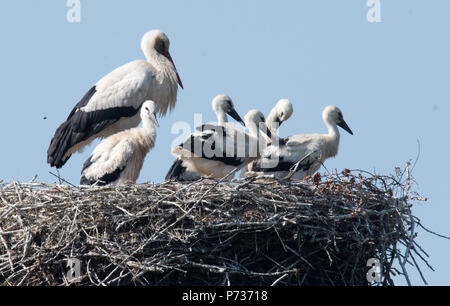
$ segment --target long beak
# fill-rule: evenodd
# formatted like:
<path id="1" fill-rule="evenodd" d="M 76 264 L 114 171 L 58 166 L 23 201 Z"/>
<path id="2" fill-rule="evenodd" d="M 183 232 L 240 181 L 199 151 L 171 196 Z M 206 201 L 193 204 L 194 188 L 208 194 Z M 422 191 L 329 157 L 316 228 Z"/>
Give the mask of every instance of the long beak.
<path id="1" fill-rule="evenodd" d="M 239 115 L 233 107 L 231 110 L 226 113 L 231 116 L 234 119 L 240 123 L 244 126 L 245 126 L 245 124 L 241 117 Z"/>
<path id="2" fill-rule="evenodd" d="M 284 121 L 281 121 L 277 116 L 276 123 L 277 121 L 279 128 L 281 126 Z"/>
<path id="3" fill-rule="evenodd" d="M 176 67 L 172 58 L 169 52 L 167 51 L 164 55 L 173 65 L 174 66 L 178 81 L 178 83 L 183 90 L 184 88 L 182 82 L 178 73 Z"/>
<path id="4" fill-rule="evenodd" d="M 272 134 L 270 130 L 264 122 L 260 122 L 262 123 L 259 123 L 259 130 L 271 139 L 272 138 Z"/>
<path id="5" fill-rule="evenodd" d="M 154 113 L 153 116 L 153 117 L 156 127 L 159 127 L 159 122 Z"/>
<path id="6" fill-rule="evenodd" d="M 338 124 L 337 122 L 337 125 L 346 131 L 350 134 L 353 135 L 353 133 L 349 126 L 347 124 L 343 118 Z"/>

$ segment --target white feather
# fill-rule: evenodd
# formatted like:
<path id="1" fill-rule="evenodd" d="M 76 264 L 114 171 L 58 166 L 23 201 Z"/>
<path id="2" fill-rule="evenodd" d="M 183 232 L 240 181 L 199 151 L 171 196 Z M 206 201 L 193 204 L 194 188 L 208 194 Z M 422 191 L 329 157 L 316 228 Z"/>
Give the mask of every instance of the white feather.
<path id="1" fill-rule="evenodd" d="M 157 122 L 154 116 L 155 105 L 152 101 L 148 101 L 143 104 L 140 114 L 143 122 L 143 126 L 139 128 L 134 128 L 123 131 L 104 139 L 94 150 L 90 158 L 90 165 L 82 170 L 82 178 L 92 181 L 99 180 L 106 175 L 111 174 L 118 170 L 121 171 L 119 177 L 109 184 L 115 185 L 135 183 L 138 178 L 146 156 L 149 151 L 153 148 L 156 137 L 155 125 Z"/>
<path id="2" fill-rule="evenodd" d="M 281 144 L 272 144 L 266 148 L 260 161 L 256 164 L 251 165 L 248 175 L 259 175 L 264 174 L 269 175 L 273 175 L 278 178 L 284 178 L 292 173 L 289 171 L 270 171 L 270 168 L 278 166 L 278 161 L 295 164 L 301 161 L 300 165 L 292 176 L 292 178 L 303 179 L 304 177 L 313 175 L 320 167 L 326 159 L 336 156 L 338 152 L 340 134 L 338 130 L 337 125 L 343 126 L 351 135 L 352 132 L 343 119 L 342 112 L 336 106 L 327 106 L 322 113 L 323 120 L 328 129 L 328 134 L 322 134 L 296 135 L 288 137 Z M 265 172 L 254 170 L 257 166 L 260 168 L 265 168 Z"/>
<path id="3" fill-rule="evenodd" d="M 210 124 L 203 126 L 204 130 L 192 134 L 182 146 L 175 147 L 172 153 L 177 155 L 189 168 L 201 176 L 218 179 L 223 178 L 235 169 L 240 169 L 259 156 L 259 153 L 258 146 L 266 143 L 260 136 L 259 128 L 266 129 L 264 116 L 258 110 L 250 110 L 245 117 L 245 122 L 251 133 L 249 134 L 229 122 L 222 125 L 216 125 Z M 220 160 L 217 160 L 201 157 L 205 154 L 214 153 L 210 156 L 221 157 L 228 157 L 237 163 L 232 165 L 226 163 Z M 195 138 L 193 143 L 197 143 L 200 150 L 196 153 L 195 146 L 191 150 L 191 137 Z M 211 143 L 215 143 L 215 150 L 204 150 L 211 148 Z M 222 128 L 225 132 L 225 137 L 223 137 Z"/>

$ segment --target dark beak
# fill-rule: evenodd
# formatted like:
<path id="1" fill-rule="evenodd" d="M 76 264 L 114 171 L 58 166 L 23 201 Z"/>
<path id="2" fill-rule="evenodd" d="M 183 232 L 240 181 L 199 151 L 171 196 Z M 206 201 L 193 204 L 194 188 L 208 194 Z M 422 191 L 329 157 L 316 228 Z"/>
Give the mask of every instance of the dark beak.
<path id="1" fill-rule="evenodd" d="M 263 133 L 269 137 L 270 140 L 272 137 L 271 131 L 270 130 L 265 123 L 261 122 L 259 125 L 259 130 Z"/>
<path id="2" fill-rule="evenodd" d="M 276 122 L 277 122 L 279 127 L 280 127 L 283 122 L 284 121 L 279 120 L 281 119 L 277 117 Z"/>
<path id="3" fill-rule="evenodd" d="M 167 51 L 164 55 L 173 65 L 174 66 L 178 81 L 178 83 L 183 90 L 184 88 L 182 82 L 178 73 L 175 65 L 171 56 L 169 52 Z"/>
<path id="4" fill-rule="evenodd" d="M 229 109 L 231 110 L 226 113 L 229 115 L 234 119 L 240 123 L 244 126 L 245 126 L 245 124 L 241 117 L 239 115 L 233 107 L 232 109 Z"/>
<path id="5" fill-rule="evenodd" d="M 338 124 L 337 122 L 337 125 L 346 131 L 350 134 L 353 135 L 353 133 L 349 126 L 347 124 L 343 118 Z"/>

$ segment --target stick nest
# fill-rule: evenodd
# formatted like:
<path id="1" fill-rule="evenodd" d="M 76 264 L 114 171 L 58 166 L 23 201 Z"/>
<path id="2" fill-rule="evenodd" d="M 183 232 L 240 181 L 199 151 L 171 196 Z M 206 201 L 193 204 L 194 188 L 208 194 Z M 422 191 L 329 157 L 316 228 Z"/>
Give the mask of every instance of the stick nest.
<path id="1" fill-rule="evenodd" d="M 308 180 L 296 182 L 285 182 L 265 177 L 238 180 L 231 183 L 206 180 L 185 184 L 172 182 L 114 187 L 85 187 L 38 183 L 20 183 L 0 184 L 0 284 L 5 285 L 345 285 L 375 285 L 367 280 L 367 259 L 376 258 L 381 262 L 381 279 L 379 285 L 394 285 L 393 276 L 400 275 L 410 282 L 406 268 L 412 266 L 420 271 L 417 258 L 426 262 L 427 255 L 415 241 L 416 229 L 420 222 L 411 212 L 412 202 L 423 199 L 410 192 L 411 181 L 408 168 L 391 177 L 373 175 L 365 172 L 348 170 L 322 177 L 318 174 Z M 68 259 L 78 259 L 79 274 L 75 262 Z"/>

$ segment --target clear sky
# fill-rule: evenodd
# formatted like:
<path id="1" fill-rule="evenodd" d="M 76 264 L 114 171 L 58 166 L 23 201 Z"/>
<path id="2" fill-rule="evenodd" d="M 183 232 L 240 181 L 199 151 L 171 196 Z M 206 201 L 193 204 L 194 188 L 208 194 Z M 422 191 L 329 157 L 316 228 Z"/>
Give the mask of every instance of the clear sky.
<path id="1" fill-rule="evenodd" d="M 0 2 L 1 121 L 2 143 L 0 154 L 0 180 L 29 181 L 36 173 L 39 181 L 56 182 L 50 171 L 55 171 L 46 164 L 46 151 L 55 130 L 89 88 L 103 76 L 117 67 L 132 60 L 145 58 L 140 49 L 140 39 L 146 31 L 156 28 L 165 31 L 171 41 L 171 53 L 185 87 L 179 94 L 176 109 L 160 120 L 156 146 L 148 155 L 138 182 L 161 182 L 174 159 L 170 154 L 171 141 L 177 136 L 170 133 L 171 125 L 179 120 L 193 124 L 194 113 L 202 113 L 205 121 L 216 119 L 209 103 L 216 94 L 223 93 L 231 96 L 241 117 L 251 108 L 258 108 L 266 114 L 280 97 L 290 99 L 294 107 L 294 116 L 281 127 L 280 134 L 284 136 L 301 133 L 327 132 L 321 120 L 321 109 L 330 104 L 339 106 L 355 135 L 342 133 L 340 151 L 337 157 L 326 162 L 327 169 L 363 169 L 384 174 L 393 173 L 396 166 L 402 167 L 418 154 L 418 140 L 421 146 L 420 158 L 413 172 L 417 182 L 416 190 L 428 198 L 428 202 L 416 204 L 414 212 L 426 226 L 444 235 L 450 235 L 448 190 L 450 186 L 450 140 L 448 135 L 450 116 L 450 1 L 381 0 L 381 22 L 368 23 L 366 0 L 339 1 L 331 0 L 290 1 L 238 0 L 119 1 L 101 0 L 81 0 L 81 19 L 79 23 L 68 23 L 66 1 L 9 0 Z M 430 285 L 450 285 L 450 242 L 420 231 L 418 241 L 431 256 L 430 262 L 437 272 L 422 268 Z M 82 164 L 98 142 L 94 142 L 81 154 L 75 154 L 61 170 L 61 175 L 74 184 L 78 183 Z M 411 274 L 413 284 L 422 284 L 417 272 Z"/>

